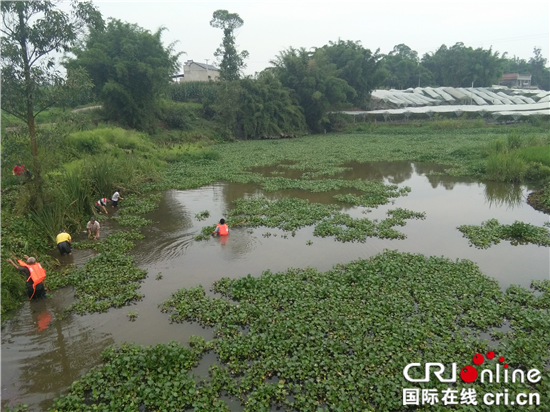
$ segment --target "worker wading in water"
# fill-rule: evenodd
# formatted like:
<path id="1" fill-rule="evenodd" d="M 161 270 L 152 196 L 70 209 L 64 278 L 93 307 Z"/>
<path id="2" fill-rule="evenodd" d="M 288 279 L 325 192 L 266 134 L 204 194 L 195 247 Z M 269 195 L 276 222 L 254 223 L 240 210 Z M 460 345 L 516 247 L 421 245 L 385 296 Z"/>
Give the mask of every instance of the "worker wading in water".
<path id="1" fill-rule="evenodd" d="M 227 224 L 225 224 L 225 220 L 222 218 L 214 231 L 210 234 L 214 235 L 218 235 L 223 236 L 228 235 L 228 233 L 229 233 Z"/>
<path id="2" fill-rule="evenodd" d="M 19 260 L 14 256 L 13 257 L 18 263 L 16 263 L 11 259 L 6 260 L 11 264 L 26 277 L 28 295 L 30 299 L 35 299 L 43 297 L 47 294 L 43 282 L 46 277 L 46 272 L 35 258 L 24 255 L 26 262 Z"/>

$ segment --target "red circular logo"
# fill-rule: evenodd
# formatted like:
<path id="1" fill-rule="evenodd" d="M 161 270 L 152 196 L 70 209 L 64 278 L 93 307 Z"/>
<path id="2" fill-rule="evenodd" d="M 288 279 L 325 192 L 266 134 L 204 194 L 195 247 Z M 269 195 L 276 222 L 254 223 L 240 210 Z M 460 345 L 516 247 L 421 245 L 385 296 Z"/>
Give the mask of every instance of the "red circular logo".
<path id="1" fill-rule="evenodd" d="M 478 376 L 478 373 L 476 369 L 472 366 L 466 366 L 461 369 L 460 376 L 463 381 L 467 383 L 470 383 L 476 380 Z"/>
<path id="2" fill-rule="evenodd" d="M 476 365 L 480 365 L 484 362 L 484 358 L 483 355 L 479 354 L 475 354 L 473 357 L 473 363 Z"/>
<path id="3" fill-rule="evenodd" d="M 488 351 L 486 354 L 486 355 L 488 359 L 492 359 L 496 356 L 495 355 L 494 351 Z"/>

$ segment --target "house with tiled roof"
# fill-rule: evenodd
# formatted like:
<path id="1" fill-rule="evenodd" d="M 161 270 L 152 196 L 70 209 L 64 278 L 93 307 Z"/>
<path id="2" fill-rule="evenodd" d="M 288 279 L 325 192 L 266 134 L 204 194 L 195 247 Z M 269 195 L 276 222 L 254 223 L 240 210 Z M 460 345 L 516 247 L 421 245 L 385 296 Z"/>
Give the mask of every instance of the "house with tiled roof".
<path id="1" fill-rule="evenodd" d="M 188 60 L 183 67 L 184 70 L 183 77 L 179 77 L 179 82 L 204 81 L 214 81 L 218 80 L 220 72 L 219 73 L 219 68 L 209 64 L 203 63 L 194 62 L 193 60 Z"/>
<path id="2" fill-rule="evenodd" d="M 508 74 L 503 74 L 500 83 L 500 85 L 511 87 L 527 88 L 531 86 L 531 74 L 507 73 Z"/>

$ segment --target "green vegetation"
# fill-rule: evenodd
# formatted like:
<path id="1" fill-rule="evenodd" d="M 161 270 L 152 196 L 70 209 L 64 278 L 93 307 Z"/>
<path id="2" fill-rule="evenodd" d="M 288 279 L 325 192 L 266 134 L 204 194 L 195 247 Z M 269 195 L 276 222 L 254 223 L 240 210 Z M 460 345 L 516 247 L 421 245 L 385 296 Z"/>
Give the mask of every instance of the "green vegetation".
<path id="1" fill-rule="evenodd" d="M 270 72 L 260 73 L 254 80 L 249 78 L 221 83 L 218 87 L 217 99 L 214 109 L 216 113 L 215 117 L 223 131 L 223 136 L 227 141 L 235 138 L 248 139 L 265 138 L 294 137 L 308 133 L 305 119 L 301 109 L 288 89 L 284 88 L 281 82 Z"/>
<path id="2" fill-rule="evenodd" d="M 290 410 L 315 411 L 323 404 L 330 410 L 362 411 L 367 410 L 390 411 L 402 408 L 400 388 L 408 386 L 401 372 L 408 363 L 447 359 L 462 365 L 470 364 L 473 354 L 492 350 L 504 357 L 512 368 L 544 370 L 548 357 L 549 336 L 541 325 L 547 325 L 550 305 L 550 281 L 532 282 L 539 295 L 515 285 L 501 293 L 497 282 L 484 276 L 473 262 L 465 260 L 455 262 L 442 258 L 387 251 L 368 260 L 358 260 L 323 273 L 313 269 L 291 269 L 282 273 L 265 272 L 260 278 L 246 277 L 233 280 L 225 278 L 214 284 L 214 291 L 223 294 L 223 298 L 209 298 L 201 287 L 179 290 L 161 309 L 170 313 L 173 321 L 191 320 L 216 328 L 216 338 L 209 343 L 221 362 L 213 367 L 232 379 L 225 385 L 220 386 L 216 395 L 226 392 L 241 399 L 247 410 L 268 409 L 272 406 L 282 406 Z M 513 392 L 532 391 L 541 393 L 541 404 L 547 402 L 548 376 L 544 375 L 538 384 L 501 384 Z M 492 390 L 490 385 L 477 382 L 468 385 L 480 393 Z M 488 330 L 495 342 L 492 346 L 478 335 Z M 496 331 L 508 318 L 512 328 L 506 332 Z M 433 388 L 446 389 L 447 384 L 430 382 Z M 483 366 L 494 371 L 494 363 Z"/>
<path id="3" fill-rule="evenodd" d="M 207 210 L 205 210 L 200 212 L 196 214 L 195 213 L 195 218 L 200 221 L 204 220 L 209 217 L 210 217 L 210 212 Z"/>
<path id="4" fill-rule="evenodd" d="M 531 193 L 528 198 L 528 203 L 536 209 L 544 212 L 545 213 L 550 214 L 550 185 L 544 189 L 537 191 Z"/>
<path id="5" fill-rule="evenodd" d="M 48 201 L 42 210 L 34 212 L 30 220 L 26 216 L 32 205 L 32 188 L 12 179 L 10 168 L 17 152 L 16 137 L 9 134 L 3 138 L 2 158 L 3 172 L 2 209 L 2 258 L 7 258 L 13 253 L 35 255 L 51 271 L 46 254 L 55 244 L 52 240 L 62 226 L 70 232 L 82 229 L 92 212 L 92 204 L 100 197 L 109 196 L 117 186 L 123 189 L 119 223 L 140 226 L 147 222 L 141 218 L 127 218 L 127 214 L 141 214 L 153 209 L 157 201 L 134 208 L 134 197 L 127 194 L 172 188 L 183 189 L 195 188 L 219 181 L 256 183 L 267 191 L 298 189 L 310 191 L 335 191 L 336 200 L 367 206 L 381 204 L 402 193 L 406 188 L 388 190 L 381 183 L 340 179 L 341 174 L 349 170 L 348 163 L 399 160 L 433 162 L 448 165 L 447 173 L 455 175 L 471 175 L 481 178 L 486 177 L 485 163 L 490 155 L 489 145 L 496 145 L 507 151 L 510 128 L 502 126 L 432 130 L 429 123 L 419 127 L 378 125 L 361 123 L 347 132 L 270 141 L 251 141 L 205 147 L 203 143 L 178 143 L 177 139 L 153 142 L 149 135 L 115 128 L 101 128 L 61 135 L 58 147 L 55 139 L 50 142 L 57 150 L 41 154 L 51 168 L 45 175 L 44 195 Z M 24 284 L 15 271 L 5 268 L 2 313 L 11 308 L 24 296 Z M 545 146 L 527 146 L 532 143 L 548 143 L 547 128 L 526 125 L 513 128 L 514 132 L 525 137 L 519 152 Z M 254 167 L 279 165 L 275 174 L 266 176 L 251 171 Z M 280 175 L 293 170 L 302 171 L 302 179 L 290 179 Z M 187 139 L 190 132 L 181 131 L 178 139 Z M 213 228 L 205 228 L 203 238 L 207 237 Z M 42 234 L 49 234 L 49 242 Z"/>
<path id="6" fill-rule="evenodd" d="M 304 190 L 319 191 L 337 190 L 341 188 L 356 188 L 361 190 L 371 183 L 337 179 L 312 180 L 308 178 L 338 175 L 344 171 L 343 166 L 352 161 L 365 162 L 410 160 L 420 162 L 430 162 L 448 165 L 446 172 L 452 175 L 471 175 L 481 178 L 486 177 L 487 145 L 509 133 L 510 129 L 502 126 L 486 127 L 474 129 L 459 129 L 431 130 L 428 124 L 417 128 L 404 126 L 396 127 L 379 125 L 372 131 L 357 129 L 337 134 L 308 136 L 298 139 L 280 140 L 268 142 L 259 141 L 217 146 L 220 156 L 218 160 L 189 158 L 189 162 L 172 164 L 167 168 L 165 181 L 152 186 L 160 189 L 172 187 L 182 189 L 195 188 L 218 181 L 224 181 L 260 184 L 264 190 L 271 191 L 295 188 Z M 250 171 L 252 167 L 279 165 L 281 172 L 286 169 L 303 170 L 307 179 L 291 179 L 278 176 L 264 176 Z M 521 126 L 516 129 L 518 133 L 530 134 L 544 141 L 548 139 L 547 130 L 543 127 Z"/>
<path id="7" fill-rule="evenodd" d="M 528 244 L 532 243 L 541 246 L 550 246 L 550 230 L 544 227 L 540 227 L 517 221 L 510 225 L 502 225 L 495 219 L 490 219 L 479 226 L 473 225 L 463 225 L 456 228 L 470 241 L 470 245 L 485 249 L 494 244 L 498 244 L 502 240 L 510 241 L 512 245 Z"/>
<path id="8" fill-rule="evenodd" d="M 133 263 L 133 258 L 124 253 L 134 248 L 133 240 L 144 238 L 138 231 L 122 232 L 107 236 L 103 241 L 89 241 L 74 244 L 75 249 L 90 247 L 100 253 L 87 261 L 84 267 L 68 273 L 51 272 L 48 276 L 46 284 L 50 290 L 69 285 L 74 286 L 77 301 L 65 310 L 80 314 L 104 311 L 111 307 L 121 307 L 132 301 L 141 299 L 143 295 L 139 293 L 140 281 L 146 276 L 147 272 L 136 267 Z"/>
<path id="9" fill-rule="evenodd" d="M 212 16 L 210 23 L 211 27 L 222 29 L 224 34 L 223 41 L 219 48 L 215 51 L 214 55 L 218 58 L 220 66 L 220 78 L 224 80 L 231 81 L 239 79 L 241 76 L 242 69 L 246 68 L 244 61 L 248 56 L 248 52 L 245 50 L 238 52 L 236 47 L 234 31 L 243 26 L 244 22 L 240 16 L 236 13 L 230 13 L 226 10 L 215 10 Z"/>
<path id="10" fill-rule="evenodd" d="M 120 307 L 126 305 L 132 301 L 141 299 L 143 295 L 139 292 L 140 282 L 148 273 L 136 267 L 133 263 L 133 258 L 125 254 L 134 247 L 133 241 L 144 237 L 135 229 L 130 231 L 123 231 L 107 236 L 104 240 L 96 241 L 88 241 L 72 244 L 75 249 L 90 248 L 100 253 L 87 261 L 83 268 L 67 272 L 53 272 L 49 274 L 46 283 L 50 290 L 69 285 L 74 285 L 76 302 L 66 309 L 80 314 L 104 311 L 111 307 Z M 160 201 L 160 195 L 151 195 L 140 200 L 135 196 L 129 196 L 124 200 L 128 206 L 120 210 L 121 216 L 117 219 L 120 224 L 135 227 L 143 226 L 152 222 L 134 215 L 145 213 L 154 210 Z"/>
<path id="11" fill-rule="evenodd" d="M 234 207 L 230 212 L 227 221 L 228 226 L 259 227 L 277 228 L 294 233 L 302 227 L 315 225 L 314 235 L 322 237 L 333 236 L 339 241 L 357 241 L 362 242 L 366 241 L 366 237 L 373 237 L 397 239 L 404 239 L 405 235 L 393 229 L 394 226 L 405 226 L 405 219 L 415 218 L 424 219 L 424 213 L 413 212 L 402 209 L 391 210 L 387 212 L 391 217 L 380 222 L 363 219 L 355 219 L 344 213 L 337 212 L 338 206 L 334 205 L 324 205 L 316 203 L 311 203 L 307 200 L 294 198 L 287 198 L 274 201 L 270 201 L 264 198 L 254 198 L 246 199 L 242 198 L 234 201 Z M 196 236 L 195 240 L 207 239 L 214 227 L 208 226 L 202 229 L 201 234 Z M 394 190 L 396 186 L 387 186 L 388 191 Z"/>
<path id="12" fill-rule="evenodd" d="M 85 42 L 72 49 L 76 57 L 65 64 L 70 68 L 84 68 L 93 82 L 93 92 L 97 99 L 102 102 L 104 112 L 109 119 L 139 130 L 154 130 L 156 126 L 160 95 L 168 88 L 169 80 L 178 67 L 178 59 L 181 53 L 174 53 L 172 46 L 165 48 L 161 40 L 163 28 L 151 33 L 135 24 L 124 23 L 119 20 L 111 19 L 105 28 L 99 29 L 91 28 Z"/>
<path id="13" fill-rule="evenodd" d="M 178 342 L 145 347 L 132 344 L 122 344 L 120 348 L 110 347 L 102 353 L 104 366 L 95 368 L 71 386 L 69 394 L 55 400 L 51 411 L 68 411 L 98 409 L 102 410 L 133 411 L 143 408 L 147 410 L 167 410 L 171 411 L 182 410 L 194 406 L 199 410 L 220 411 L 219 407 L 220 401 L 215 401 L 214 395 L 216 387 L 227 382 L 223 374 L 214 372 L 213 380 L 203 387 L 199 386 L 188 372 L 196 365 L 209 346 L 200 338 L 192 338 L 191 348 L 181 346 Z"/>
<path id="14" fill-rule="evenodd" d="M 314 235 L 322 237 L 334 236 L 335 240 L 344 242 L 351 241 L 365 242 L 367 237 L 375 237 L 389 239 L 403 239 L 407 237 L 404 234 L 394 229 L 393 226 L 405 226 L 405 219 L 425 219 L 425 213 L 414 212 L 403 209 L 396 209 L 386 212 L 390 217 L 379 222 L 365 218 L 361 219 L 352 218 L 347 214 L 341 213 L 337 213 L 333 216 L 320 222 L 314 229 Z"/>
<path id="15" fill-rule="evenodd" d="M 239 15 L 217 10 L 210 25 L 224 30 L 224 41 L 215 54 L 221 58 L 222 83 L 168 85 L 179 55 L 161 43 L 162 28 L 152 33 L 132 24 L 111 20 L 104 31 L 102 18 L 90 2 L 74 2 L 76 14 L 69 16 L 44 1 L 31 2 L 2 2 L 1 12 L 9 31 L 3 31 L 2 84 L 2 262 L 10 255 L 32 254 L 48 269 L 47 285 L 51 290 L 71 284 L 75 289 L 76 302 L 65 310 L 82 315 L 128 305 L 141 298 L 140 283 L 148 273 L 136 267 L 128 253 L 143 236 L 137 229 L 152 222 L 140 215 L 155 210 L 162 196 L 143 194 L 170 188 L 189 189 L 220 181 L 254 183 L 267 192 L 294 190 L 331 193 L 336 203 L 375 208 L 407 194 L 410 188 L 342 177 L 355 171 L 347 163 L 403 160 L 447 165 L 446 173 L 503 181 L 547 181 L 550 176 L 550 142 L 547 121 L 532 119 L 531 124 L 511 128 L 486 126 L 482 119 L 442 119 L 400 127 L 370 123 L 354 124 L 353 117 L 329 111 L 367 104 L 370 91 L 382 82 L 399 87 L 416 86 L 416 82 L 463 85 L 492 83 L 500 74 L 503 60 L 490 50 L 466 48 L 463 44 L 441 48 L 419 61 L 417 53 L 402 44 L 384 58 L 354 42 L 338 40 L 316 49 L 286 49 L 273 61 L 274 67 L 253 77 L 239 79 L 247 53 L 236 51 L 233 31 L 242 25 Z M 276 275 L 266 271 L 261 278 L 222 279 L 213 286 L 222 298 L 207 298 L 202 287 L 179 291 L 161 307 L 174 321 L 193 320 L 217 329 L 212 342 L 193 337 L 189 348 L 172 343 L 151 348 L 125 344 L 103 352 L 104 366 L 96 368 L 71 386 L 69 393 L 56 400 L 52 410 L 228 410 L 222 395 L 240 399 L 248 410 L 266 410 L 275 405 L 300 411 L 333 410 L 401 410 L 402 369 L 407 363 L 449 359 L 466 365 L 474 353 L 494 349 L 514 367 L 548 369 L 550 281 L 533 282 L 531 291 L 513 285 L 503 294 L 495 281 L 484 277 L 473 263 L 387 251 L 372 258 L 338 266 L 323 274 L 314 269 L 292 269 Z M 405 225 L 407 219 L 424 219 L 424 213 L 397 208 L 388 211 L 386 220 L 357 219 L 339 211 L 338 204 L 324 205 L 293 197 L 275 201 L 239 198 L 227 217 L 230 226 L 279 228 L 294 235 L 299 228 L 314 226 L 313 235 L 363 243 L 368 236 L 392 239 L 405 238 L 395 227 Z M 124 230 L 98 241 L 75 242 L 74 249 L 90 248 L 98 253 L 81 268 L 55 272 L 50 253 L 58 229 L 81 230 L 97 198 L 108 197 L 119 186 L 125 194 L 116 220 Z M 503 226 L 493 219 L 476 226 L 458 227 L 474 246 L 485 248 L 504 240 L 550 246 L 550 230 L 519 222 Z M 25 281 L 12 267 L 2 268 L 2 316 L 25 298 Z M 49 52 L 69 49 L 76 44 L 75 59 L 67 62 L 67 79 L 58 77 Z M 209 350 L 219 357 L 208 378 L 199 382 L 189 372 Z M 539 391 L 547 404 L 549 380 L 546 374 L 538 384 L 502 385 L 516 391 Z M 544 60 L 538 51 L 529 63 L 538 82 L 548 81 Z M 11 177 L 11 167 L 19 161 L 31 166 L 34 180 Z M 65 109 L 97 100 L 103 109 L 76 114 Z M 550 208 L 549 187 L 529 198 L 538 206 Z M 213 141 L 237 139 L 274 139 L 205 147 Z M 342 133 L 287 140 L 274 140 L 328 130 Z M 269 176 L 254 172 L 254 167 L 278 166 Z M 151 134 L 116 128 L 104 121 L 145 130 Z M 195 239 L 206 239 L 215 226 L 206 226 Z M 508 332 L 491 330 L 507 321 L 512 325 Z M 490 332 L 494 345 L 480 338 L 481 332 Z M 284 177 L 287 172 L 301 171 L 301 178 Z M 208 210 L 195 215 L 200 220 L 210 217 Z M 489 389 L 479 383 L 469 386 L 479 391 Z M 517 59 L 508 67 L 526 67 Z M 135 320 L 138 312 L 129 310 L 128 319 Z M 28 59 L 27 50 L 34 50 L 36 59 Z"/>
<path id="16" fill-rule="evenodd" d="M 525 180 L 534 180 L 539 181 L 550 178 L 550 146 L 548 136 L 542 136 L 535 134 L 530 134 L 524 138 L 519 130 L 515 130 L 507 135 L 507 140 L 505 141 L 501 138 L 492 141 L 488 144 L 486 149 L 488 156 L 486 164 L 486 173 L 489 180 L 519 182 Z"/>
<path id="17" fill-rule="evenodd" d="M 128 215 L 125 215 L 121 216 L 116 216 L 112 218 L 117 221 L 121 226 L 129 226 L 138 228 L 139 227 L 145 226 L 153 222 L 151 221 L 153 220 L 143 218 L 138 216 Z"/>
<path id="18" fill-rule="evenodd" d="M 35 119 L 39 113 L 55 105 L 66 105 L 76 101 L 93 86 L 87 74 L 81 70 L 68 70 L 65 78 L 55 68 L 55 60 L 51 52 L 68 51 L 78 40 L 85 29 L 102 29 L 104 22 L 101 15 L 90 1 L 71 3 L 71 13 L 60 11 L 53 2 L 28 2 L 6 1 L 0 5 L 3 23 L 2 34 L 2 61 L 1 84 L 3 101 L 2 110 L 21 120 L 26 124 L 28 132 L 27 138 L 29 143 L 34 176 L 34 201 L 39 206 L 45 203 L 42 195 L 41 164 L 39 160 L 39 147 L 36 130 Z"/>

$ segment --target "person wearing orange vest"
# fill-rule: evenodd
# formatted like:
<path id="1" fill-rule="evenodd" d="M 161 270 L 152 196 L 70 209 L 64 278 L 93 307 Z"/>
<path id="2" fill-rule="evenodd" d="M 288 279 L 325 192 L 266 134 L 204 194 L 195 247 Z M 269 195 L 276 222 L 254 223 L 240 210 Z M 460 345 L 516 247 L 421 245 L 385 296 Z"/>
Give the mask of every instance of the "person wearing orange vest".
<path id="1" fill-rule="evenodd" d="M 46 272 L 35 258 L 24 255 L 24 256 L 27 261 L 25 262 L 14 257 L 14 259 L 20 264 L 17 264 L 11 259 L 6 260 L 11 264 L 26 277 L 28 295 L 30 299 L 35 299 L 43 297 L 46 295 L 46 291 L 43 282 L 46 277 Z"/>
<path id="2" fill-rule="evenodd" d="M 217 235 L 215 234 L 222 236 L 228 235 L 228 233 L 229 233 L 227 224 L 225 224 L 225 220 L 222 218 L 214 231 L 213 230 L 212 235 Z"/>

